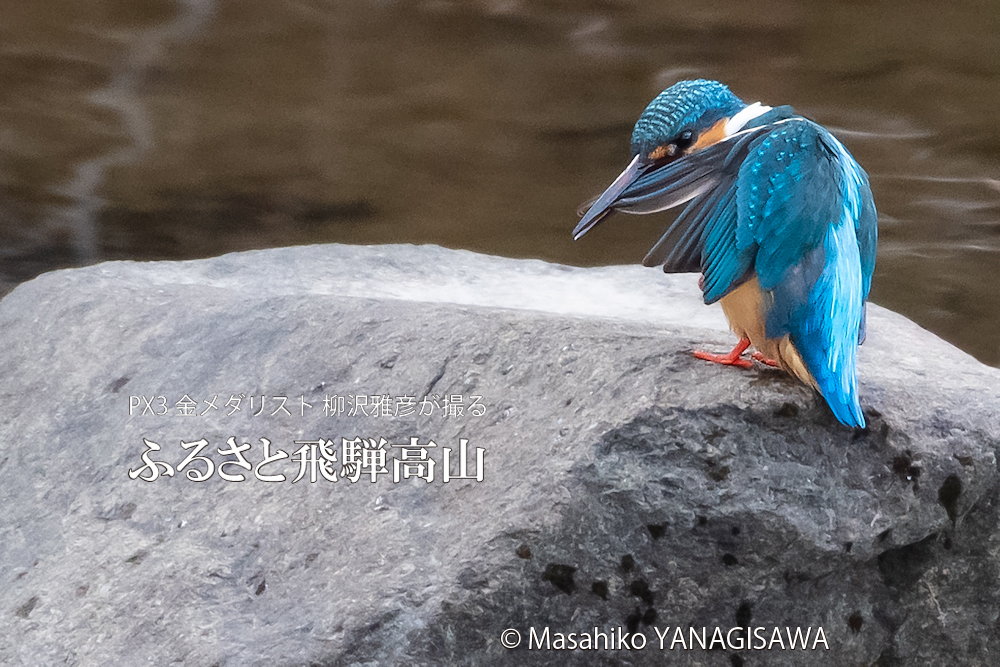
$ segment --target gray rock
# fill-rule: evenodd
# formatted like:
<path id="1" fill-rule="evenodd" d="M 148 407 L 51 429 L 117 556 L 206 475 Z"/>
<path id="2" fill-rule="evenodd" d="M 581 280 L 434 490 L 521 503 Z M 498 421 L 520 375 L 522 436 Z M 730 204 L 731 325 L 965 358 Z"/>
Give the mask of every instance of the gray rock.
<path id="1" fill-rule="evenodd" d="M 47 274 L 19 287 L 0 303 L 0 508 L 0 664 L 146 665 L 560 664 L 795 665 L 993 665 L 1000 593 L 997 450 L 1000 445 L 1000 375 L 892 312 L 872 306 L 860 362 L 862 402 L 871 426 L 862 433 L 843 428 L 811 392 L 776 370 L 720 368 L 691 358 L 694 347 L 724 350 L 734 342 L 718 310 L 701 306 L 694 276 L 670 276 L 638 267 L 579 269 L 428 247 L 319 246 L 250 252 L 190 263 L 113 263 Z M 293 480 L 299 464 L 285 458 L 255 472 L 286 475 L 285 482 L 261 481 L 234 464 L 221 471 L 249 477 L 237 483 L 219 477 L 228 438 L 253 445 L 244 455 L 253 466 L 264 459 L 262 437 L 292 456 L 305 441 L 383 438 L 390 444 L 434 441 L 435 479 Z M 672 647 L 676 627 L 726 631 L 735 626 L 760 627 L 769 642 L 775 627 L 823 628 L 828 650 Z M 357 396 L 440 397 L 430 415 L 377 416 L 324 413 L 324 398 Z M 444 448 L 458 455 L 462 438 L 484 451 L 484 480 L 442 480 Z M 615 650 L 529 650 L 526 644 L 547 627 L 551 647 L 562 633 L 610 633 Z M 172 464 L 176 474 L 143 482 L 144 438 L 161 446 L 151 457 Z M 197 440 L 205 438 L 215 474 L 196 483 L 202 462 L 176 470 Z M 640 632 L 648 642 L 642 651 L 619 646 L 618 633 Z M 500 645 L 505 628 L 519 630 L 523 644 L 511 652 Z M 462 398 L 463 415 L 444 413 L 445 396 Z M 180 414 L 184 396 L 198 403 L 193 416 Z M 229 416 L 231 396 L 243 394 L 240 410 Z"/>

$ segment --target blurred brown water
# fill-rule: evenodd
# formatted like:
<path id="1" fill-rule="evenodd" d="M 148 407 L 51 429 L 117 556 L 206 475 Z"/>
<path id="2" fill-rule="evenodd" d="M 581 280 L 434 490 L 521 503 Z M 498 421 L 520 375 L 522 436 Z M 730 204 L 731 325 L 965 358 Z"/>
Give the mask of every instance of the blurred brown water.
<path id="1" fill-rule="evenodd" d="M 0 278 L 6 289 L 45 270 L 109 259 L 184 259 L 252 248 L 309 243 L 424 243 L 580 265 L 637 263 L 671 216 L 619 216 L 575 244 L 570 238 L 578 203 L 601 191 L 626 163 L 631 126 L 650 98 L 678 79 L 703 77 L 725 81 L 743 100 L 790 105 L 834 131 L 869 172 L 880 215 L 880 248 L 872 299 L 919 322 L 989 364 L 1000 365 L 1000 84 L 1000 6 L 990 2 L 801 2 L 762 0 L 685 3 L 656 0 L 325 0 L 49 0 L 43 3 L 3 0 L 0 27 Z"/>

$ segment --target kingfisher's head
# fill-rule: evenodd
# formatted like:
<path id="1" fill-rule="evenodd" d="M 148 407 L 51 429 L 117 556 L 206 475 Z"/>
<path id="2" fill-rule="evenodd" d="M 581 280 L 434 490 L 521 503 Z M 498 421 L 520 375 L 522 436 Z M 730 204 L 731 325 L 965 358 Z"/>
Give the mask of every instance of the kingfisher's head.
<path id="1" fill-rule="evenodd" d="M 707 80 L 680 81 L 660 93 L 645 109 L 636 123 L 631 139 L 632 161 L 601 196 L 587 203 L 581 211 L 582 218 L 572 234 L 576 240 L 604 219 L 615 209 L 631 213 L 649 213 L 673 207 L 697 195 L 698 187 L 669 188 L 670 165 L 681 158 L 736 135 L 747 122 L 771 109 L 758 103 L 748 106 L 721 83 Z M 648 187 L 657 185 L 657 174 L 662 175 L 663 196 L 647 195 L 640 200 L 629 200 L 630 187 L 642 178 Z"/>
<path id="2" fill-rule="evenodd" d="M 660 93 L 645 109 L 636 123 L 631 140 L 632 156 L 639 156 L 640 163 L 650 165 L 668 162 L 716 142 L 726 137 L 726 122 L 747 106 L 724 85 L 715 81 L 696 80 L 678 82 Z"/>

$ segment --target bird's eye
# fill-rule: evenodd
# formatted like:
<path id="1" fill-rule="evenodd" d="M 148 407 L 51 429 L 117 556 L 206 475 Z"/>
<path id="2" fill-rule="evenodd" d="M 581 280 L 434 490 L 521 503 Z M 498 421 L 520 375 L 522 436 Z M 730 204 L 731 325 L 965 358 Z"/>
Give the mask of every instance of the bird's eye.
<path id="1" fill-rule="evenodd" d="M 677 138 L 674 143 L 682 150 L 688 148 L 693 142 L 693 132 L 689 130 L 685 130 Z"/>

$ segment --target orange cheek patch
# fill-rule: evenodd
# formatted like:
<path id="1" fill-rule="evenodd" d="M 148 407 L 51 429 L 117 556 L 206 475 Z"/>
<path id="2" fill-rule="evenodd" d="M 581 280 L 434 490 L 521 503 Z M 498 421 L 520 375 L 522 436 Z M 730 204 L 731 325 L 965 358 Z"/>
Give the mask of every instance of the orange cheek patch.
<path id="1" fill-rule="evenodd" d="M 698 136 L 697 141 L 685 152 L 691 153 L 716 143 L 726 137 L 725 126 L 729 118 L 723 118 L 716 123 L 710 128 Z"/>
<path id="2" fill-rule="evenodd" d="M 662 145 L 651 151 L 648 157 L 652 160 L 658 160 L 672 156 L 675 150 L 672 150 L 672 145 Z"/>

